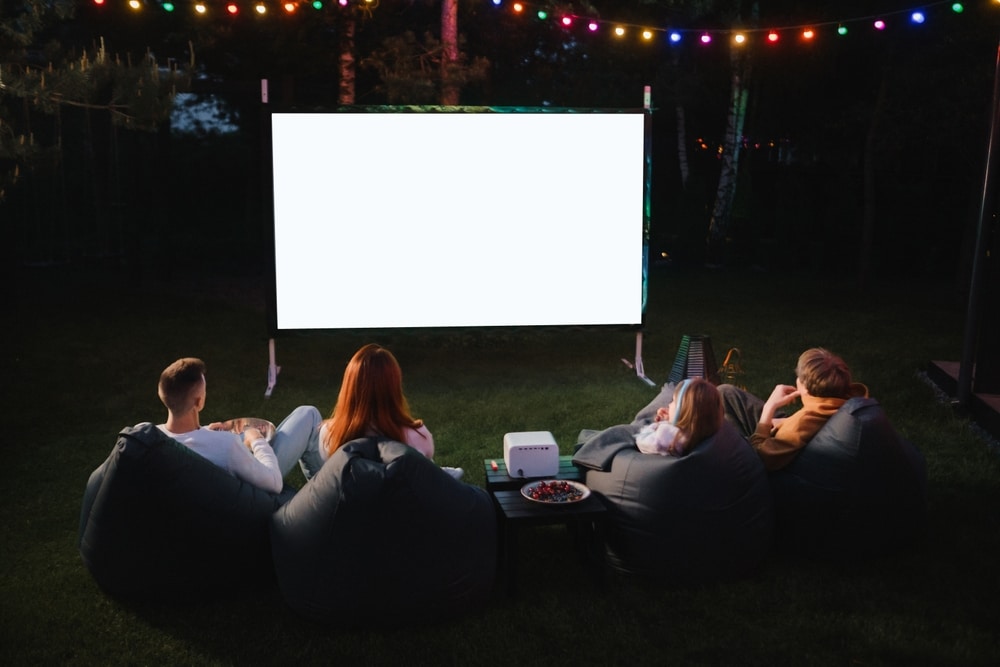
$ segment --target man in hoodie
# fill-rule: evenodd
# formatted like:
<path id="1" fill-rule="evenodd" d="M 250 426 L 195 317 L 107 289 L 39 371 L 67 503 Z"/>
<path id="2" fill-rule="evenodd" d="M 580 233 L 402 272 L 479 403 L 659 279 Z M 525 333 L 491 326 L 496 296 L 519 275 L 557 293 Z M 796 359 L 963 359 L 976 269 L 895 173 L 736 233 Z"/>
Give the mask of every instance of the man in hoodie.
<path id="1" fill-rule="evenodd" d="M 849 399 L 856 396 L 868 397 L 868 389 L 864 384 L 853 382 L 848 365 L 838 356 L 822 348 L 811 348 L 801 354 L 796 367 L 796 386 L 778 384 L 765 402 L 740 388 L 725 384 L 718 387 L 723 399 L 726 418 L 738 428 L 761 458 L 768 472 L 787 466 L 829 419 Z M 786 417 L 779 416 L 779 411 L 797 400 L 801 400 L 802 408 Z"/>

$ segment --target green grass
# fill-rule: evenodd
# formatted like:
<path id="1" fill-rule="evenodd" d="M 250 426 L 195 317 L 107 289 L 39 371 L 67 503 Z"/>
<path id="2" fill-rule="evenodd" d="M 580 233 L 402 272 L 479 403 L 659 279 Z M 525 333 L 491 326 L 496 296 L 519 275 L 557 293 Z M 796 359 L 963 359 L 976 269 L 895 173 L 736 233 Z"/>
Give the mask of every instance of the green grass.
<path id="1" fill-rule="evenodd" d="M 244 595 L 187 606 L 123 605 L 102 595 L 83 566 L 76 547 L 80 503 L 87 476 L 107 456 L 121 427 L 164 417 L 154 389 L 160 369 L 178 356 L 199 355 L 209 363 L 207 421 L 249 414 L 278 421 L 297 404 L 311 403 L 327 414 L 335 400 L 343 366 L 356 348 L 370 339 L 388 345 L 399 357 L 411 406 L 435 434 L 439 464 L 463 466 L 470 484 L 483 484 L 482 458 L 499 456 L 505 431 L 552 430 L 564 453 L 570 453 L 578 431 L 625 422 L 657 391 L 636 379 L 619 359 L 634 355 L 634 332 L 617 328 L 324 333 L 278 338 L 280 373 L 274 396 L 265 400 L 267 350 L 262 301 L 256 280 L 188 276 L 179 270 L 165 276 L 96 267 L 17 270 L 7 277 L 16 294 L 0 370 L 5 386 L 5 453 L 0 498 L 0 664 L 167 664 L 441 664 L 988 665 L 1000 663 L 1000 467 L 996 454 L 963 417 L 941 402 L 920 375 L 930 361 L 960 359 L 965 313 L 961 297 L 939 286 L 901 281 L 858 293 L 818 277 L 671 269 L 654 272 L 644 343 L 645 372 L 657 382 L 665 381 L 682 334 L 710 334 L 718 362 L 732 345 L 741 348 L 747 386 L 763 395 L 777 382 L 790 380 L 798 351 L 821 344 L 843 355 L 887 410 L 894 423 L 926 456 L 929 473 L 929 537 L 918 550 L 870 562 L 811 562 L 776 553 L 753 580 L 694 589 L 672 587 L 684 573 L 665 571 L 658 582 L 613 576 L 603 589 L 591 582 L 563 528 L 530 529 L 522 537 L 519 596 L 497 597 L 480 613 L 444 624 L 393 631 L 349 630 L 303 621 L 284 606 L 276 589 L 249 581 Z M 333 287 L 320 307 L 337 307 Z"/>

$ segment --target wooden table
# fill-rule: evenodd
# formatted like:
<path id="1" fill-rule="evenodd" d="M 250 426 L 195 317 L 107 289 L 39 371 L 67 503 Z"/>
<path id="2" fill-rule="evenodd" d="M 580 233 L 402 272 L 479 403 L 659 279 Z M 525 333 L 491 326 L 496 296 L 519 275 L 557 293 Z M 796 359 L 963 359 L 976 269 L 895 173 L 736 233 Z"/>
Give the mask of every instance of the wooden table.
<path id="1" fill-rule="evenodd" d="M 490 492 L 502 490 L 518 490 L 523 486 L 531 481 L 544 478 L 528 478 L 511 477 L 508 473 L 503 457 L 496 459 L 484 459 L 484 465 L 486 488 Z M 572 462 L 572 455 L 559 456 L 559 472 L 554 476 L 548 476 L 543 479 L 556 479 L 576 481 L 582 481 L 581 471 Z M 492 469 L 495 462 L 497 469 Z"/>
<path id="2" fill-rule="evenodd" d="M 522 527 L 565 524 L 573 533 L 579 553 L 597 568 L 597 578 L 602 582 L 604 575 L 604 558 L 601 552 L 603 524 L 607 516 L 607 509 L 599 497 L 593 494 L 581 502 L 550 505 L 529 500 L 521 494 L 520 487 L 528 480 L 518 480 L 519 486 L 515 489 L 490 491 L 497 509 L 499 536 L 498 546 L 499 554 L 498 562 L 500 579 L 505 583 L 508 596 L 515 593 L 517 585 L 518 534 Z"/>

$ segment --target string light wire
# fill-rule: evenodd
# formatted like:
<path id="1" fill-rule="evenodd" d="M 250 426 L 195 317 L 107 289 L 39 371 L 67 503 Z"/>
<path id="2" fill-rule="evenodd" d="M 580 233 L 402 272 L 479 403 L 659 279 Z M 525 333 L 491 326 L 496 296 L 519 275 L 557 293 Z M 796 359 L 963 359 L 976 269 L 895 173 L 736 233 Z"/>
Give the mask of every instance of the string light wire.
<path id="1" fill-rule="evenodd" d="M 929 23 L 931 11 L 942 10 L 957 14 L 965 13 L 965 3 L 948 0 L 939 0 L 922 5 L 874 14 L 805 23 L 798 23 L 760 27 L 710 27 L 688 28 L 673 26 L 657 26 L 565 12 L 554 12 L 550 3 L 533 3 L 520 0 L 483 0 L 497 10 L 511 12 L 520 18 L 548 21 L 555 20 L 563 28 L 569 30 L 581 26 L 590 34 L 608 33 L 619 38 L 634 34 L 638 35 L 642 41 L 651 42 L 656 34 L 665 34 L 669 44 L 678 44 L 690 37 L 705 45 L 712 44 L 718 37 L 729 37 L 733 44 L 743 45 L 762 35 L 762 41 L 772 44 L 780 43 L 782 34 L 798 34 L 802 39 L 811 40 L 820 32 L 832 28 L 840 37 L 849 34 L 848 25 L 865 24 L 879 33 L 904 22 L 920 27 Z M 266 15 L 271 6 L 282 9 L 284 14 L 293 14 L 299 6 L 311 8 L 318 11 L 326 9 L 343 10 L 355 7 L 368 13 L 380 5 L 380 0 L 265 0 L 188 0 L 193 10 L 201 18 L 227 14 L 231 17 L 240 16 L 243 3 L 249 6 L 249 14 Z M 124 0 L 133 12 L 153 7 L 168 12 L 176 12 L 179 4 L 173 0 Z M 112 4 L 112 0 L 91 0 L 94 5 L 105 9 Z M 1000 7 L 1000 0 L 989 0 L 989 4 Z"/>

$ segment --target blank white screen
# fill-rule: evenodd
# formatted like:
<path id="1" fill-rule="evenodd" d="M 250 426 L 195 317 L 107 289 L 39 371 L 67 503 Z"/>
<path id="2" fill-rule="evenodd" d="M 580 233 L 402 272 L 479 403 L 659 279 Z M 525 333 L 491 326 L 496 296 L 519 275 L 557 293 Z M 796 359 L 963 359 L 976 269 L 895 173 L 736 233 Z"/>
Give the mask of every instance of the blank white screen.
<path id="1" fill-rule="evenodd" d="M 642 113 L 275 113 L 271 116 L 273 161 L 276 323 L 278 329 L 303 329 L 638 324 L 642 315 L 644 120 Z"/>

